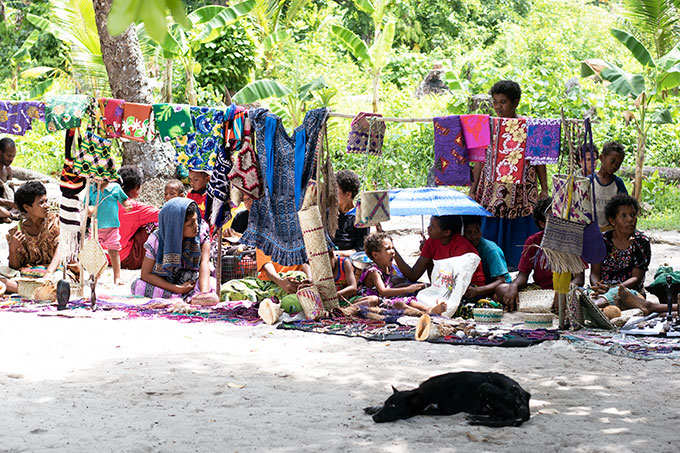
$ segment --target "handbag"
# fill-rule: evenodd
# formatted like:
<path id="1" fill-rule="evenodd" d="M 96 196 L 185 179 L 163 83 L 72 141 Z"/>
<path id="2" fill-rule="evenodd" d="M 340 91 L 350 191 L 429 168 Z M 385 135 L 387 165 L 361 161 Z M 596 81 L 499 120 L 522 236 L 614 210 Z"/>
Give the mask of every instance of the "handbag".
<path id="1" fill-rule="evenodd" d="M 305 315 L 308 320 L 317 320 L 324 316 L 326 312 L 318 289 L 312 285 L 308 285 L 306 286 L 301 286 L 297 291 L 296 295 Z"/>
<path id="2" fill-rule="evenodd" d="M 381 117 L 382 115 L 375 113 L 360 112 L 353 120 L 350 126 L 347 145 L 347 153 L 353 153 L 377 155 L 381 155 L 386 127 L 384 121 L 377 121 L 377 124 L 373 125 L 372 117 Z"/>
<path id="3" fill-rule="evenodd" d="M 243 141 L 241 149 L 232 155 L 233 165 L 227 176 L 234 187 L 249 195 L 252 199 L 261 199 L 264 195 L 264 185 L 259 160 L 252 145 L 251 130 L 250 120 L 247 117 L 244 122 Z"/>
<path id="4" fill-rule="evenodd" d="M 389 198 L 389 190 L 374 190 L 372 191 L 364 191 L 360 192 L 356 207 L 355 221 L 354 226 L 357 228 L 364 228 L 374 226 L 384 221 L 390 221 Z M 376 122 L 384 125 L 384 122 L 371 119 L 369 121 L 369 135 Z M 368 160 L 366 156 L 364 168 L 367 169 L 368 165 Z M 381 178 L 382 176 L 382 169 L 385 165 L 381 165 Z"/>
<path id="5" fill-rule="evenodd" d="M 590 188 L 592 195 L 592 222 L 587 225 L 584 230 L 583 247 L 581 256 L 587 263 L 601 263 L 607 255 L 606 246 L 603 236 L 600 229 L 597 215 L 595 185 L 594 187 L 595 176 L 594 165 L 593 163 L 590 184 Z M 584 143 L 581 149 L 583 158 L 587 157 L 585 153 L 589 152 L 592 162 L 594 162 L 594 147 L 590 119 L 586 118 L 584 123 L 585 125 L 585 132 Z"/>

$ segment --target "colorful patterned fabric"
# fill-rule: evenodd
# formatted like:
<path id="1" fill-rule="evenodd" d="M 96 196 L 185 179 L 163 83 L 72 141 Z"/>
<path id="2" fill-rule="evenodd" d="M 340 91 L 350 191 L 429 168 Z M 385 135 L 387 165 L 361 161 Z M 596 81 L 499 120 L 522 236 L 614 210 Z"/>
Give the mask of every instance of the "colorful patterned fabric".
<path id="1" fill-rule="evenodd" d="M 353 120 L 350 126 L 347 145 L 347 152 L 373 155 L 378 156 L 382 154 L 382 148 L 386 126 L 384 121 L 374 121 L 371 126 L 370 117 L 381 117 L 382 115 L 375 113 L 360 112 Z M 369 131 L 371 136 L 369 141 Z"/>
<path id="2" fill-rule="evenodd" d="M 68 129 L 65 134 L 65 159 L 61 174 L 59 183 L 62 194 L 70 193 L 72 195 L 78 194 L 79 192 L 83 190 L 85 183 L 85 178 L 75 173 L 74 166 L 74 155 L 73 157 L 74 140 L 76 139 L 77 129 Z M 75 148 L 77 149 L 78 145 L 76 144 Z"/>
<path id="3" fill-rule="evenodd" d="M 205 107 L 190 107 L 191 116 L 195 127 L 195 131 L 175 140 L 175 145 L 180 172 L 192 169 L 212 172 L 218 155 L 224 153 L 224 119 L 225 111 L 221 109 Z"/>
<path id="4" fill-rule="evenodd" d="M 263 189 L 264 185 L 258 158 L 251 141 L 251 130 L 250 121 L 246 119 L 244 125 L 244 141 L 240 150 L 232 156 L 234 164 L 228 176 L 233 186 L 246 193 L 254 199 L 260 199 L 263 195 Z"/>
<path id="5" fill-rule="evenodd" d="M 434 129 L 434 147 L 435 161 L 434 165 L 435 185 L 447 185 L 462 186 L 470 184 L 470 169 L 468 157 L 468 152 L 466 148 L 461 125 L 461 120 L 459 116 L 449 116 L 445 117 L 437 117 L 433 119 Z"/>
<path id="6" fill-rule="evenodd" d="M 121 136 L 125 100 L 106 98 L 99 98 L 98 103 L 104 125 L 105 125 L 106 134 L 108 138 L 118 138 Z"/>
<path id="7" fill-rule="evenodd" d="M 470 162 L 484 162 L 486 150 L 490 143 L 490 119 L 489 115 L 473 114 L 468 115 L 461 115 L 460 119 L 463 135 L 468 151 L 468 157 Z"/>
<path id="8" fill-rule="evenodd" d="M 527 122 L 526 157 L 532 165 L 556 164 L 558 161 L 561 143 L 561 119 L 550 119 L 528 118 Z"/>
<path id="9" fill-rule="evenodd" d="M 553 175 L 553 197 L 552 210 L 554 215 L 582 224 L 590 224 L 593 220 L 593 209 L 591 185 L 591 181 L 586 177 L 578 176 L 571 178 L 565 175 Z M 570 186 L 573 187 L 571 198 L 571 205 L 569 205 L 569 192 Z M 570 207 L 567 218 L 566 210 Z"/>
<path id="10" fill-rule="evenodd" d="M 498 132 L 494 137 L 494 145 L 495 152 L 493 156 L 494 168 L 495 182 L 507 184 L 517 184 L 523 182 L 525 159 L 524 153 L 527 135 L 526 130 L 526 119 L 515 118 L 517 119 L 496 118 L 494 122 L 499 121 Z"/>
<path id="11" fill-rule="evenodd" d="M 209 181 L 207 187 L 208 194 L 212 197 L 213 202 L 210 223 L 218 228 L 223 226 L 231 217 L 230 202 L 229 177 L 233 168 L 231 154 L 237 151 L 242 145 L 241 141 L 244 135 L 244 123 L 247 121 L 247 110 L 234 104 L 227 109 L 225 116 L 225 140 L 226 146 L 217 154 L 214 167 Z M 249 137 L 250 129 L 248 125 L 248 130 L 245 135 Z"/>
<path id="12" fill-rule="evenodd" d="M 115 163 L 111 151 L 111 140 L 97 135 L 88 129 L 84 134 L 73 165 L 73 169 L 74 173 L 82 176 L 91 176 L 95 178 L 102 179 L 113 180 L 117 179 L 117 172 Z"/>
<path id="13" fill-rule="evenodd" d="M 82 117 L 85 115 L 91 102 L 91 98 L 85 95 L 64 95 L 52 97 L 47 99 L 45 107 L 45 118 L 47 130 L 53 132 L 60 130 L 75 128 L 80 126 Z"/>
<path id="14" fill-rule="evenodd" d="M 151 119 L 152 106 L 151 105 L 126 102 L 123 105 L 123 120 L 120 137 L 126 139 L 134 141 L 143 142 L 147 141 L 147 136 Z"/>
<path id="15" fill-rule="evenodd" d="M 527 160 L 523 158 L 524 170 L 524 181 L 516 184 L 496 182 L 495 178 L 494 165 L 497 146 L 500 142 L 498 138 L 501 121 L 500 117 L 492 120 L 492 143 L 487 149 L 486 161 L 477 187 L 476 200 L 495 217 L 499 217 L 507 219 L 530 216 L 538 198 L 538 182 L 536 168 L 531 166 Z M 507 257 L 509 251 L 501 245 Z"/>
<path id="16" fill-rule="evenodd" d="M 44 121 L 45 117 L 45 104 L 41 101 L 0 101 L 0 133 L 5 133 L 23 136 L 28 131 L 32 129 L 32 120 L 37 119 Z"/>
<path id="17" fill-rule="evenodd" d="M 377 274 L 385 288 L 393 288 L 394 286 L 392 280 L 393 275 L 393 270 L 391 267 L 388 273 L 384 273 L 376 264 L 372 264 L 362 272 L 358 281 L 359 287 L 358 295 L 361 296 L 381 296 L 380 295 L 375 287 L 369 288 L 371 287 L 366 286 L 366 279 L 371 274 Z M 386 298 L 381 298 L 381 307 L 391 309 L 395 303 L 402 302 L 408 305 L 412 302 L 416 301 L 416 297 L 412 295 L 405 295 Z"/>
<path id="18" fill-rule="evenodd" d="M 265 190 L 262 198 L 253 202 L 249 217 L 249 225 L 241 240 L 245 244 L 256 247 L 271 257 L 273 261 L 286 266 L 300 264 L 308 261 L 297 214 L 295 208 L 294 175 L 294 139 L 287 134 L 280 118 L 264 109 L 253 109 L 247 113 L 255 129 L 257 153 L 263 174 L 271 164 L 277 169 L 273 176 L 273 196 L 269 196 L 269 190 Z M 308 183 L 311 178 L 320 133 L 327 116 L 327 109 L 322 108 L 308 111 L 301 125 L 296 130 L 304 129 L 307 137 L 305 164 L 302 174 L 303 200 Z M 268 117 L 276 118 L 277 124 L 274 138 L 273 159 L 268 160 L 265 142 L 265 125 Z"/>
<path id="19" fill-rule="evenodd" d="M 175 138 L 186 135 L 195 131 L 193 122 L 191 116 L 189 105 L 165 104 L 154 104 L 152 107 L 153 109 L 156 127 L 159 136 L 162 141 L 169 141 Z"/>

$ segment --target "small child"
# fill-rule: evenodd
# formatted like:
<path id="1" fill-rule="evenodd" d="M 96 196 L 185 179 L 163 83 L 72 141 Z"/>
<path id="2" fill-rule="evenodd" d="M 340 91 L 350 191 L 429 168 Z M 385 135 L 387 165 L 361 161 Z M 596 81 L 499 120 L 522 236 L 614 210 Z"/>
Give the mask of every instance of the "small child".
<path id="1" fill-rule="evenodd" d="M 351 259 L 350 258 L 338 255 L 332 251 L 329 251 L 334 279 L 338 297 L 342 299 L 346 300 L 356 295 L 357 291 L 357 281 Z"/>
<path id="2" fill-rule="evenodd" d="M 484 275 L 486 280 L 484 285 L 480 286 L 470 285 L 465 295 L 466 298 L 475 299 L 480 297 L 493 295 L 497 286 L 503 283 L 510 283 L 512 280 L 508 271 L 504 253 L 500 247 L 494 242 L 482 237 L 481 228 L 481 216 L 464 216 L 464 237 L 470 241 L 476 248 L 481 259 Z"/>
<path id="3" fill-rule="evenodd" d="M 12 179 L 12 173 L 11 164 L 12 164 L 17 152 L 15 142 L 11 139 L 6 137 L 0 140 L 0 218 L 4 221 L 16 220 L 17 216 L 10 212 L 10 209 L 16 209 L 16 205 L 10 198 L 10 194 L 5 184 L 7 181 Z"/>
<path id="4" fill-rule="evenodd" d="M 615 141 L 611 141 L 604 144 L 600 156 L 599 154 L 600 167 L 595 176 L 594 184 L 596 199 L 596 206 L 599 226 L 602 230 L 609 229 L 609 222 L 605 214 L 605 207 L 610 200 L 616 195 L 621 193 L 628 194 L 626 187 L 622 179 L 615 175 L 622 163 L 625 157 L 625 151 L 622 145 Z M 588 177 L 592 179 L 592 175 L 588 173 Z"/>
<path id="5" fill-rule="evenodd" d="M 180 197 L 184 197 L 184 185 L 180 180 L 176 179 L 170 179 L 166 184 L 164 190 L 164 201 L 166 202 L 173 198 Z"/>
<path id="6" fill-rule="evenodd" d="M 119 252 L 121 248 L 120 224 L 118 203 L 120 203 L 126 211 L 131 208 L 127 196 L 118 183 L 112 183 L 105 180 L 91 187 L 89 198 L 89 215 L 94 215 L 94 206 L 97 206 L 97 218 L 99 242 L 108 252 L 113 269 L 114 279 L 114 284 L 119 285 L 124 285 L 120 278 L 121 262 Z"/>
<path id="7" fill-rule="evenodd" d="M 373 264 L 363 271 L 359 283 L 366 286 L 361 290 L 361 296 L 378 296 L 384 307 L 404 310 L 410 307 L 424 313 L 441 314 L 446 310 L 446 303 L 442 302 L 434 307 L 427 307 L 418 302 L 416 298 L 410 295 L 419 291 L 426 286 L 422 283 L 415 283 L 405 286 L 398 287 L 392 283 L 393 265 L 395 254 L 394 247 L 390 236 L 382 231 L 367 236 L 364 243 L 364 248 L 367 256 L 373 260 Z"/>
<path id="8" fill-rule="evenodd" d="M 207 187 L 210 177 L 210 173 L 206 171 L 196 170 L 191 169 L 189 172 L 189 177 L 191 189 L 187 195 L 187 198 L 194 200 L 197 204 L 201 213 L 201 216 L 209 223 L 211 207 L 210 199 L 207 196 Z"/>

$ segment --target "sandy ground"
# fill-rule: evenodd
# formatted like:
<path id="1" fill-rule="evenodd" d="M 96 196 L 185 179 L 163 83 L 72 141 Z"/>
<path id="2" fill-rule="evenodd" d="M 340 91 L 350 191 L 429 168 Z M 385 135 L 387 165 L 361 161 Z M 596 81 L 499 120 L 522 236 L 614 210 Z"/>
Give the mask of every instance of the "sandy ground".
<path id="1" fill-rule="evenodd" d="M 577 350 L 563 341 L 549 342 L 526 349 L 504 349 L 408 342 L 368 342 L 362 339 L 277 330 L 269 326 L 241 327 L 224 324 L 183 324 L 168 320 L 115 320 L 102 311 L 90 319 L 42 317 L 32 314 L 0 313 L 0 399 L 0 451 L 265 451 L 383 451 L 392 452 L 433 451 L 628 451 L 673 450 L 680 415 L 678 363 L 667 359 L 643 362 L 592 351 Z M 459 370 L 497 371 L 511 376 L 532 394 L 532 419 L 521 427 L 497 429 L 467 426 L 462 415 L 447 417 L 420 417 L 388 424 L 375 424 L 361 409 L 384 401 L 393 385 L 400 389 L 411 388 L 432 375 Z M 396 241 L 399 249 L 415 252 L 420 218 L 393 220 L 386 228 L 405 232 Z M 654 243 L 652 269 L 664 262 L 680 266 L 680 246 Z M 663 238 L 680 241 L 680 235 L 663 233 Z M 102 282 L 112 287 L 110 269 Z M 128 280 L 137 273 L 125 273 Z"/>

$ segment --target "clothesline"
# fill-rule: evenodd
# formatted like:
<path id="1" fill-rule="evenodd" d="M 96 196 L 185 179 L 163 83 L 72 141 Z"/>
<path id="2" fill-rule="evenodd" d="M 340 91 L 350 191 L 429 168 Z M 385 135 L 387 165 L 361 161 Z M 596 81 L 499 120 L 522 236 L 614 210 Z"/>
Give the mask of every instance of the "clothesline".
<path id="1" fill-rule="evenodd" d="M 411 118 L 385 117 L 377 116 L 372 118 L 377 121 L 388 122 L 417 123 L 425 123 L 434 121 L 434 117 L 425 117 L 419 118 L 417 117 Z M 333 117 L 350 119 L 354 119 L 356 115 L 349 114 L 329 111 L 328 117 Z M 564 120 L 567 122 L 574 123 L 583 123 L 584 119 L 569 118 Z M 597 120 L 591 120 L 591 123 L 596 124 L 600 122 Z"/>

